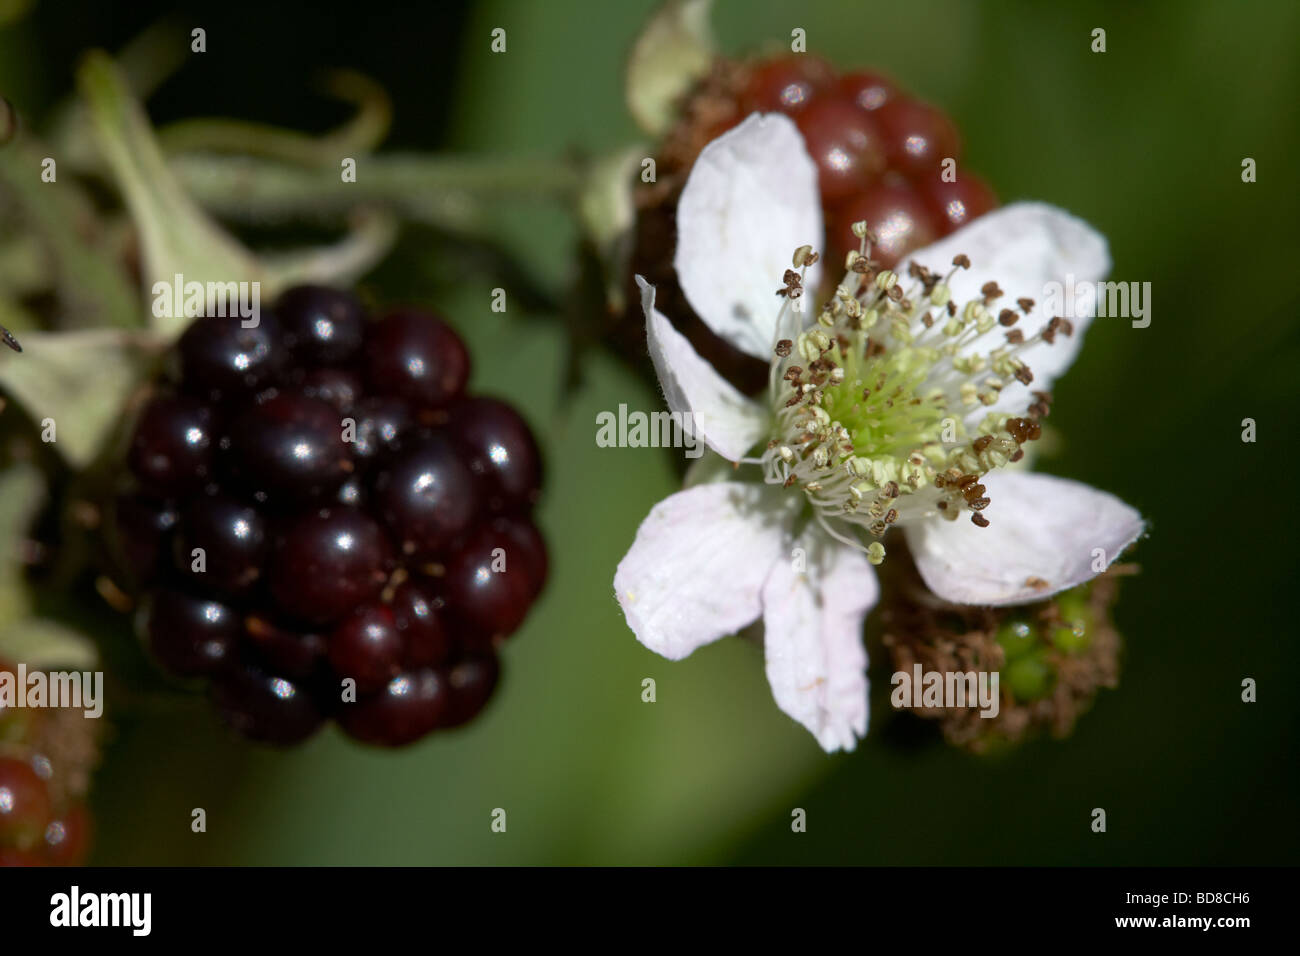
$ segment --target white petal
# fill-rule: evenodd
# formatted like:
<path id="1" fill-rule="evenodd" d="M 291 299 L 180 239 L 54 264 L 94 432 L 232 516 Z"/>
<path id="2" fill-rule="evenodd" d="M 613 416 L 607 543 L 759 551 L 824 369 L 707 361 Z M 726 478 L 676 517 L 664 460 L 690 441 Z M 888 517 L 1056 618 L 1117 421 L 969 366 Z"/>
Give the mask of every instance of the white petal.
<path id="1" fill-rule="evenodd" d="M 614 580 L 615 595 L 635 636 L 648 648 L 672 660 L 685 657 L 699 647 L 733 633 L 757 619 L 761 611 L 761 589 L 771 569 L 785 548 L 790 497 L 767 485 L 731 482 L 703 485 L 676 493 L 656 505 L 641 525 L 633 545 L 618 566 Z"/>
<path id="2" fill-rule="evenodd" d="M 1058 335 L 1054 344 L 1039 343 L 1018 354 L 1033 372 L 1034 380 L 1028 387 L 1011 381 L 992 411 L 1022 411 L 1029 402 L 1029 389 L 1044 390 L 1072 364 L 1096 307 L 1090 296 L 1076 315 L 1065 315 L 1064 288 L 1056 290 L 1048 283 L 1094 283 L 1105 277 L 1111 265 L 1106 239 L 1084 221 L 1047 204 L 1021 202 L 987 213 L 946 238 L 918 252 L 911 258 L 943 276 L 951 269 L 953 257 L 964 253 L 971 261 L 971 269 L 959 269 L 951 281 L 953 299 L 959 307 L 979 295 L 984 283 L 995 280 L 1005 293 L 990 306 L 995 313 L 1007 308 L 1019 312 L 1018 298 L 1034 299 L 1035 307 L 1015 325 L 1030 339 L 1055 316 L 1062 315 L 1074 322 L 1073 336 Z M 1005 329 L 998 326 L 976 343 L 982 351 L 1004 342 Z M 981 408 L 978 419 L 991 409 Z M 905 263 L 897 270 L 905 276 Z"/>
<path id="3" fill-rule="evenodd" d="M 647 346 L 668 405 L 672 412 L 691 416 L 682 421 L 686 430 L 700 438 L 721 455 L 732 461 L 740 459 L 767 431 L 767 414 L 764 408 L 744 395 L 718 374 L 710 364 L 698 355 L 690 344 L 655 307 L 655 288 L 637 275 L 647 327 Z"/>
<path id="4" fill-rule="evenodd" d="M 1010 605 L 1032 602 L 1083 583 L 1097 575 L 1096 566 L 1106 567 L 1143 533 L 1144 524 L 1138 512 L 1114 496 L 1081 483 L 1046 475 L 1020 472 L 998 472 L 981 478 L 992 501 L 985 513 L 991 525 L 980 529 L 964 517 L 951 521 L 936 518 L 908 528 L 907 538 L 918 568 L 928 587 L 937 595 L 953 603 L 980 605 Z"/>
<path id="5" fill-rule="evenodd" d="M 777 561 L 763 590 L 766 670 L 775 700 L 782 710 L 809 730 L 825 750 L 853 750 L 858 737 L 865 735 L 868 715 L 867 659 L 862 630 L 864 616 L 877 602 L 879 590 L 875 573 L 863 553 L 836 542 L 814 526 L 800 537 L 795 546 L 803 550 L 805 571 L 797 571 L 790 554 Z"/>
<path id="6" fill-rule="evenodd" d="M 677 210 L 678 241 L 674 261 L 680 284 L 692 308 L 714 332 L 749 354 L 767 361 L 774 342 L 776 319 L 784 300 L 776 295 L 795 250 L 806 243 L 822 253 L 823 229 L 816 168 L 794 123 L 781 114 L 752 114 L 743 123 L 709 143 L 697 158 L 682 193 Z M 816 290 L 820 266 L 816 265 L 808 271 L 806 287 Z"/>

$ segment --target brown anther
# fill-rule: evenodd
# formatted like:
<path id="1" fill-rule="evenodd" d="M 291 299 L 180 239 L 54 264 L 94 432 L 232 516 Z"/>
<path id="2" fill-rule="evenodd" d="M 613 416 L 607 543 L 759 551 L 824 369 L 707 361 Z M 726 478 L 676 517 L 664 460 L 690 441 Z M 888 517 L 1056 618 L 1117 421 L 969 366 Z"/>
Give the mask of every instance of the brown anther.
<path id="1" fill-rule="evenodd" d="M 967 501 L 968 506 L 975 511 L 981 511 L 989 505 L 991 499 L 987 497 L 981 497 Z"/>
<path id="2" fill-rule="evenodd" d="M 1032 430 L 1040 427 L 1029 419 L 1017 417 L 1008 419 L 1005 426 L 1006 430 L 1018 444 L 1022 444 L 1029 440 Z"/>
<path id="3" fill-rule="evenodd" d="M 988 519 L 978 512 L 974 512 L 971 516 L 972 523 L 979 527 L 983 528 L 988 527 L 990 523 Z"/>
<path id="4" fill-rule="evenodd" d="M 968 503 L 974 500 L 981 498 L 987 490 L 985 486 L 977 482 L 973 485 L 962 487 L 962 494 Z"/>
<path id="5" fill-rule="evenodd" d="M 783 486 L 784 488 L 788 488 L 793 486 L 797 481 L 796 477 L 792 474 L 784 481 Z"/>
<path id="6" fill-rule="evenodd" d="M 956 483 L 959 489 L 961 489 L 964 493 L 967 488 L 978 482 L 978 476 L 971 474 L 965 474 L 960 477 Z"/>
<path id="7" fill-rule="evenodd" d="M 951 265 L 965 269 L 969 269 L 971 266 L 971 262 L 968 256 L 964 254 L 959 254 L 953 258 Z"/>
<path id="8" fill-rule="evenodd" d="M 928 329 L 933 327 L 935 321 L 931 313 L 928 312 L 923 315 L 922 320 L 923 325 Z"/>
<path id="9" fill-rule="evenodd" d="M 1034 300 L 1025 297 L 1017 298 L 1017 303 L 1025 314 L 1028 314 L 1034 308 Z"/>
<path id="10" fill-rule="evenodd" d="M 791 381 L 797 381 L 803 372 L 802 367 L 795 365 L 790 365 L 784 374 L 784 379 Z"/>
<path id="11" fill-rule="evenodd" d="M 1029 385 L 1033 380 L 1033 375 L 1031 370 L 1026 366 L 1019 366 L 1015 372 L 1015 378 L 1024 385 Z"/>
<path id="12" fill-rule="evenodd" d="M 1070 320 L 1062 318 L 1061 321 L 1060 331 L 1068 337 L 1072 336 L 1074 331 L 1074 325 Z"/>
<path id="13" fill-rule="evenodd" d="M 957 313 L 957 308 L 955 302 L 949 300 L 946 307 L 948 313 L 950 317 L 954 317 Z"/>
<path id="14" fill-rule="evenodd" d="M 895 302 L 900 302 L 902 299 L 904 294 L 901 286 L 895 285 L 890 287 L 887 293 L 888 297 Z"/>
<path id="15" fill-rule="evenodd" d="M 1022 448 L 1017 448 L 1017 450 L 1011 455 L 1009 460 L 1012 462 L 1017 462 L 1023 459 L 1025 454 Z"/>
<path id="16" fill-rule="evenodd" d="M 1001 296 L 1003 293 L 996 281 L 990 281 L 981 286 L 981 294 L 989 301 L 993 300 Z"/>
<path id="17" fill-rule="evenodd" d="M 1016 345 L 1020 344 L 1024 342 L 1024 332 L 1020 329 L 1013 329 L 1006 333 L 1006 339 L 1009 344 Z"/>
<path id="18" fill-rule="evenodd" d="M 891 480 L 885 484 L 880 492 L 888 499 L 896 499 L 899 495 L 899 484 L 895 481 Z"/>
<path id="19" fill-rule="evenodd" d="M 992 443 L 993 439 L 991 435 L 981 435 L 972 442 L 972 449 L 977 455 L 982 453 Z"/>
<path id="20" fill-rule="evenodd" d="M 776 355 L 780 357 L 786 357 L 791 354 L 793 347 L 793 342 L 788 339 L 782 339 L 777 344 L 775 348 Z"/>
<path id="21" fill-rule="evenodd" d="M 898 518 L 898 511 L 891 508 L 885 515 L 883 520 L 884 520 L 886 524 L 891 524 L 896 522 Z"/>
<path id="22" fill-rule="evenodd" d="M 1039 591 L 1048 589 L 1050 586 L 1049 582 L 1037 576 L 1029 576 L 1024 582 L 1026 586 Z"/>
<path id="23" fill-rule="evenodd" d="M 937 503 L 937 508 L 942 511 L 946 511 L 948 507 L 948 503 L 946 500 L 942 500 Z"/>
<path id="24" fill-rule="evenodd" d="M 1004 309 L 999 312 L 998 320 L 1001 325 L 1005 327 L 1013 326 L 1019 319 L 1019 314 L 1010 309 Z"/>

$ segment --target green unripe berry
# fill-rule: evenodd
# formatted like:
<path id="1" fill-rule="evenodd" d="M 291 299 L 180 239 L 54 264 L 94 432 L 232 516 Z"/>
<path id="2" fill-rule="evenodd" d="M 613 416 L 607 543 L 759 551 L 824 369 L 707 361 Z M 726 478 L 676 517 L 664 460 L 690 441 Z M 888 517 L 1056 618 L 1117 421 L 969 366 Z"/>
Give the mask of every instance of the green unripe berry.
<path id="1" fill-rule="evenodd" d="M 1064 626 L 1054 629 L 1052 636 L 1052 643 L 1062 652 L 1071 654 L 1083 652 L 1089 644 L 1087 632 L 1082 623 L 1076 623 L 1072 626 Z"/>
<path id="2" fill-rule="evenodd" d="M 1054 675 L 1043 650 L 1039 649 L 1018 657 L 1001 672 L 1005 681 L 1015 699 L 1022 702 L 1040 699 L 1050 692 Z"/>
<path id="3" fill-rule="evenodd" d="M 995 638 L 1004 651 L 1008 662 L 1012 661 L 1033 650 L 1038 645 L 1038 637 L 1034 628 L 1026 622 L 1021 620 L 1007 621 L 999 627 Z"/>

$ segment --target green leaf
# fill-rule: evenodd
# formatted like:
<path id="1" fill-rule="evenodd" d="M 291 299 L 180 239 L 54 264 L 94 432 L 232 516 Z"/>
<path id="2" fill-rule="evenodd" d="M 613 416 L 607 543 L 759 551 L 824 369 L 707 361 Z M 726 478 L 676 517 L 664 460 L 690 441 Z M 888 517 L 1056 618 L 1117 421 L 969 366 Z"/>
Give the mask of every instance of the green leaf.
<path id="1" fill-rule="evenodd" d="M 176 274 L 182 274 L 187 282 L 262 281 L 262 269 L 253 256 L 209 218 L 182 188 L 167 165 L 144 112 L 130 93 L 121 71 L 105 53 L 97 51 L 88 55 L 78 73 L 78 81 L 89 110 L 105 159 L 114 174 L 140 234 L 144 261 L 144 289 L 151 289 L 156 281 L 170 283 Z M 168 335 L 178 334 L 188 322 L 186 315 L 153 317 L 154 328 Z"/>
<path id="2" fill-rule="evenodd" d="M 48 618 L 28 617 L 8 626 L 0 626 L 0 657 L 38 667 L 77 670 L 93 670 L 98 666 L 99 656 L 95 645 L 86 635 Z"/>
<path id="3" fill-rule="evenodd" d="M 607 300 L 612 308 L 620 311 L 624 308 L 622 288 L 630 249 L 630 234 L 635 218 L 632 182 L 641 159 L 646 155 L 644 147 L 635 146 L 603 156 L 591 165 L 586 184 L 578 198 L 579 219 L 584 231 L 591 240 L 604 268 Z"/>
<path id="4" fill-rule="evenodd" d="M 45 500 L 45 488 L 39 469 L 30 463 L 20 462 L 9 465 L 0 475 L 0 629 L 29 612 L 30 604 L 22 578 L 23 570 L 20 545 L 32 520 Z"/>
<path id="5" fill-rule="evenodd" d="M 0 353 L 0 384 L 38 424 L 49 418 L 54 424 L 54 447 L 73 468 L 83 467 L 94 459 L 104 440 L 120 420 L 127 398 L 140 380 L 151 343 L 146 337 L 115 329 L 94 329 L 63 332 L 25 332 L 22 337 L 23 353 Z"/>
<path id="6" fill-rule="evenodd" d="M 709 26 L 710 0 L 668 0 L 651 19 L 635 42 L 627 67 L 625 93 L 628 107 L 634 119 L 647 132 L 658 136 L 666 131 L 674 120 L 679 101 L 689 88 L 706 73 L 714 55 L 714 46 Z"/>

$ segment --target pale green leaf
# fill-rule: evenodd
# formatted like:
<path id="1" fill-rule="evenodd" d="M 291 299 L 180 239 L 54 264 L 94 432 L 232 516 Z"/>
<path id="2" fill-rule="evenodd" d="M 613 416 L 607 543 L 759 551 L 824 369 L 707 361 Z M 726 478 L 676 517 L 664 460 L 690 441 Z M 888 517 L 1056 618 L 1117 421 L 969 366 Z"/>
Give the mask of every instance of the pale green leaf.
<path id="1" fill-rule="evenodd" d="M 20 403 L 37 425 L 53 422 L 53 446 L 72 467 L 81 468 L 93 459 L 120 418 L 127 398 L 142 378 L 149 342 L 138 335 L 115 329 L 91 329 L 65 332 L 25 332 L 22 337 L 23 353 L 0 352 L 0 385 L 13 401 Z"/>
<path id="2" fill-rule="evenodd" d="M 659 136 L 672 124 L 680 100 L 690 87 L 706 73 L 714 55 L 714 46 L 709 25 L 711 0 L 667 0 L 646 26 L 634 44 L 627 68 L 625 93 L 628 107 L 634 119 L 647 132 Z"/>
<path id="3" fill-rule="evenodd" d="M 48 618 L 28 617 L 6 626 L 0 626 L 0 657 L 36 667 L 76 670 L 94 670 L 98 665 L 99 657 L 95 644 L 84 634 Z"/>

